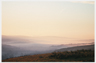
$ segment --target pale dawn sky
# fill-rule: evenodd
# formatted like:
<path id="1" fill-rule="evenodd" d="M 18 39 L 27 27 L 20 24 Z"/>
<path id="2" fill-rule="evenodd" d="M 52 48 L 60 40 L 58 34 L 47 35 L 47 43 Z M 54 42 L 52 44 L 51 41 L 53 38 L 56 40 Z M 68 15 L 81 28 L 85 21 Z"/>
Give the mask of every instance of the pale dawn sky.
<path id="1" fill-rule="evenodd" d="M 78 4 L 78 2 L 58 1 L 52 1 L 54 2 L 50 1 L 46 2 L 43 1 L 39 2 L 39 1 L 37 2 L 33 1 L 35 2 L 30 1 L 32 2 L 25 1 L 25 2 L 20 1 L 22 2 L 19 1 L 17 2 L 13 1 L 15 2 L 7 1 L 9 2 L 5 1 L 7 2 L 2 2 L 2 35 L 13 36 L 29 36 L 33 37 L 40 36 L 50 36 L 67 37 L 71 38 L 86 39 L 94 39 L 94 4 L 90 2 L 88 3 L 84 2 L 86 3 L 79 2 Z"/>

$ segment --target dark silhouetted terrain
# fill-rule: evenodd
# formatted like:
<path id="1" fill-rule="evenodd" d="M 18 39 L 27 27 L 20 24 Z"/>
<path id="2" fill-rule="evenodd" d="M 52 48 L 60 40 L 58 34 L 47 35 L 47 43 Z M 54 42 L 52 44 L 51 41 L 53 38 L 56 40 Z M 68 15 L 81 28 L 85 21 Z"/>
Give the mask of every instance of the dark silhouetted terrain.
<path id="1" fill-rule="evenodd" d="M 43 54 L 39 54 L 31 55 L 31 53 L 30 51 L 30 55 L 23 55 L 19 57 L 11 58 L 3 60 L 1 61 L 6 62 L 94 62 L 94 45 L 89 45 L 85 46 L 78 46 L 74 47 L 64 48 L 53 51 L 55 52 L 50 51 L 53 53 L 47 53 L 46 51 L 46 54 L 42 53 Z"/>
<path id="2" fill-rule="evenodd" d="M 94 50 L 78 50 L 76 51 L 72 51 L 68 52 L 70 51 L 60 52 L 56 52 L 44 54 L 31 55 L 18 57 L 7 59 L 2 61 L 5 62 L 94 62 Z"/>
<path id="3" fill-rule="evenodd" d="M 94 45 L 87 45 L 85 46 L 78 46 L 74 47 L 64 48 L 56 50 L 54 50 L 58 52 L 67 51 L 73 51 L 85 49 L 86 50 L 90 50 L 88 49 L 94 50 Z"/>

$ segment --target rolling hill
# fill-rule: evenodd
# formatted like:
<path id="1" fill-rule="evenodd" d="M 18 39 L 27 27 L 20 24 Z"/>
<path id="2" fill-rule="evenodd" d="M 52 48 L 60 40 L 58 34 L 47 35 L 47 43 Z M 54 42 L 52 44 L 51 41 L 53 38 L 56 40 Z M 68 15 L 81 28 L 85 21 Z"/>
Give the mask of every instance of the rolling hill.
<path id="1" fill-rule="evenodd" d="M 55 52 L 43 54 L 29 55 L 22 56 L 13 58 L 9 58 L 9 59 L 2 60 L 2 62 L 94 62 L 94 45 L 89 45 L 85 46 L 80 46 L 68 48 L 64 48 L 53 51 Z"/>
<path id="2" fill-rule="evenodd" d="M 90 50 L 88 49 L 94 50 L 94 45 L 86 45 L 84 46 L 78 46 L 74 47 L 62 48 L 54 51 L 56 51 L 56 52 L 69 51 L 73 51 L 85 49 L 86 50 Z"/>

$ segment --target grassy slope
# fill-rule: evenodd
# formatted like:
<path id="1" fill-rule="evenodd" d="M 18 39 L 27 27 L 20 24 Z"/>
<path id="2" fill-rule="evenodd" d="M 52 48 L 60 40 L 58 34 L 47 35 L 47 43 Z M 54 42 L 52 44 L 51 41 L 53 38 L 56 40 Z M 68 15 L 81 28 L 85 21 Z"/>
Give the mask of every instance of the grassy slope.
<path id="1" fill-rule="evenodd" d="M 84 49 L 89 50 L 89 49 L 94 50 L 94 45 L 85 45 L 83 46 L 78 46 L 65 48 L 59 49 L 54 51 L 56 51 L 60 52 L 65 51 L 73 51 L 80 50 Z"/>
<path id="2" fill-rule="evenodd" d="M 73 52 L 55 52 L 55 53 L 48 53 L 48 54 L 38 54 L 38 55 L 21 56 L 21 57 L 10 58 L 10 59 L 3 60 L 3 62 L 82 62 L 85 61 L 85 62 L 94 62 L 94 51 L 91 51 L 89 50 L 89 51 L 85 51 L 84 53 L 81 49 L 80 51 L 73 51 Z M 81 56 L 82 54 L 84 54 L 84 56 L 80 58 L 80 57 L 75 58 L 74 56 L 78 55 L 77 56 Z M 64 56 L 64 55 L 67 55 L 67 57 Z M 76 55 L 74 55 L 74 52 Z M 71 56 L 72 54 L 73 56 Z M 62 55 L 60 56 L 60 55 Z M 81 55 L 80 55 L 81 54 Z M 91 55 L 91 56 L 90 55 Z M 86 57 L 85 57 L 86 56 Z M 64 57 L 65 57 L 65 58 Z M 61 59 L 60 59 L 61 58 Z"/>

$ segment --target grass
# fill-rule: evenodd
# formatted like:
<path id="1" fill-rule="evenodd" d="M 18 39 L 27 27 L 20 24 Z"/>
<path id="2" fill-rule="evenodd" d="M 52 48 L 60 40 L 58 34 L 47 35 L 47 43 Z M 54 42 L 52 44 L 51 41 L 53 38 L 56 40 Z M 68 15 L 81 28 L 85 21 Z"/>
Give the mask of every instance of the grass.
<path id="1" fill-rule="evenodd" d="M 56 52 L 44 54 L 31 55 L 18 57 L 6 59 L 7 60 L 2 60 L 2 62 L 94 62 L 94 51 L 92 50 L 79 50 L 75 51 L 71 51 L 61 52 Z"/>

